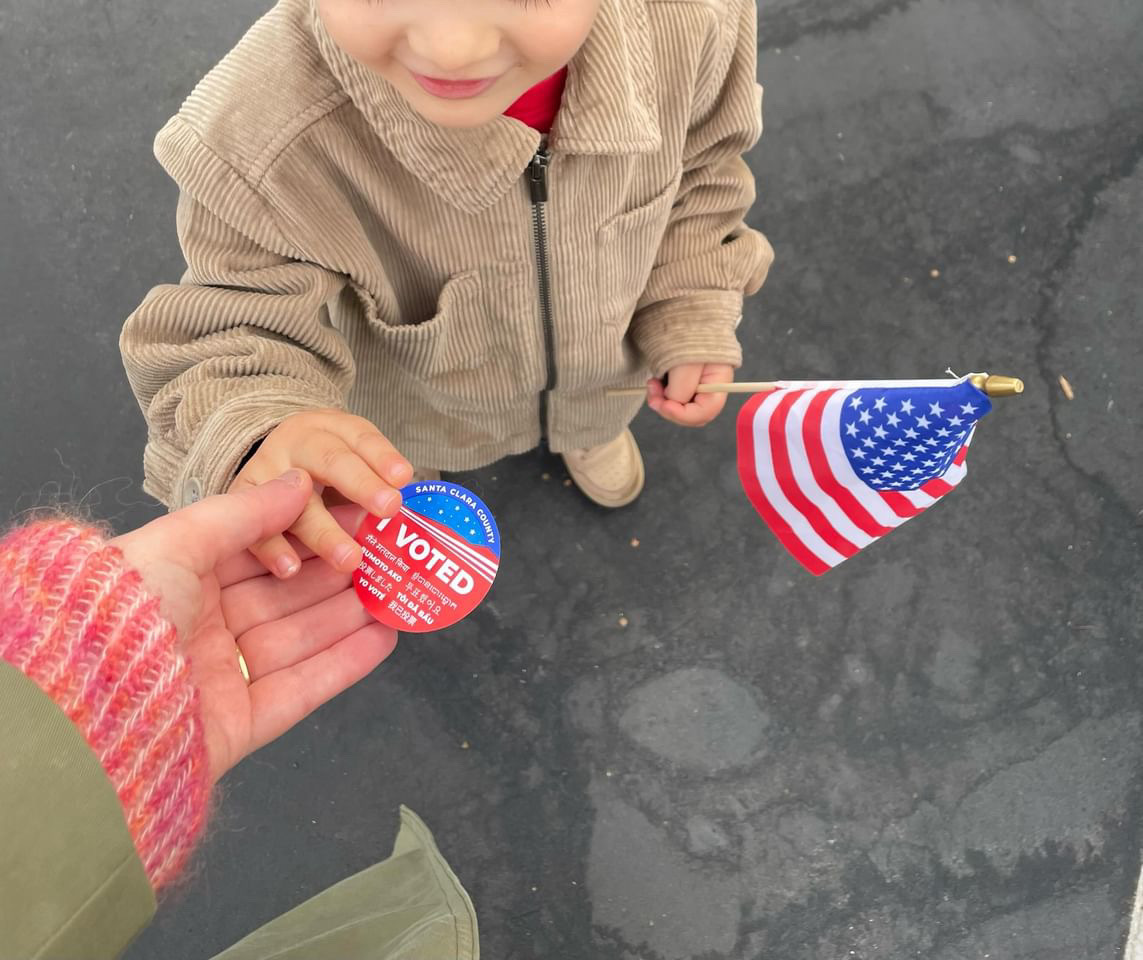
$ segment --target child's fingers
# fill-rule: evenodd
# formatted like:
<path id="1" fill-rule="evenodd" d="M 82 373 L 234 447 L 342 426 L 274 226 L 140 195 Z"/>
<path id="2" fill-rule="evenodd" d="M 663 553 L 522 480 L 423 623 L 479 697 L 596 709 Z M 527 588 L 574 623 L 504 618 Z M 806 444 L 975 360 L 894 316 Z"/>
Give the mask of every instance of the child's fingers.
<path id="1" fill-rule="evenodd" d="M 703 425 L 710 422 L 719 415 L 726 403 L 728 396 L 724 393 L 709 393 L 705 394 L 697 394 L 693 403 L 687 405 L 694 408 L 695 425 Z"/>
<path id="2" fill-rule="evenodd" d="M 293 576 L 300 568 L 301 561 L 294 547 L 288 542 L 283 534 L 276 534 L 248 549 L 249 553 L 253 555 L 261 566 L 279 578 L 286 579 Z M 230 488 L 231 493 L 250 488 L 259 488 L 263 482 L 252 475 L 255 471 L 240 473 Z M 305 477 L 307 487 L 312 487 L 309 477 Z"/>
<path id="3" fill-rule="evenodd" d="M 344 496 L 380 517 L 394 516 L 400 506 L 401 500 L 399 491 L 379 477 L 365 460 L 350 448 L 341 436 L 327 431 L 314 437 L 301 460 L 301 464 L 322 484 L 333 487 Z"/>
<path id="4" fill-rule="evenodd" d="M 392 445 L 385 437 L 375 431 L 363 435 L 353 444 L 353 448 L 364 461 L 380 476 L 399 489 L 411 481 L 413 474 L 413 467 Z"/>
<path id="5" fill-rule="evenodd" d="M 371 422 L 361 417 L 347 415 L 336 418 L 327 428 L 341 439 L 378 475 L 399 489 L 412 479 L 413 467 L 376 428 Z"/>
<path id="6" fill-rule="evenodd" d="M 291 532 L 302 542 L 338 570 L 347 573 L 352 572 L 361 562 L 361 548 L 329 512 L 318 495 L 313 495 L 299 518 L 291 528 Z"/>
<path id="7" fill-rule="evenodd" d="M 694 401 L 683 404 L 660 397 L 649 401 L 651 408 L 662 417 L 676 424 L 687 427 L 698 427 L 706 425 L 720 413 L 726 402 L 726 394 L 698 394 Z"/>
<path id="8" fill-rule="evenodd" d="M 665 397 L 669 400 L 684 404 L 692 400 L 703 373 L 704 364 L 681 364 L 671 369 L 668 374 L 664 390 Z"/>
<path id="9" fill-rule="evenodd" d="M 671 401 L 664 398 L 651 405 L 652 409 L 666 420 L 681 426 L 693 426 L 687 412 L 686 405 Z"/>
<path id="10" fill-rule="evenodd" d="M 296 553 L 283 535 L 279 534 L 250 548 L 250 553 L 269 571 L 281 579 L 286 579 L 293 576 L 300 568 L 300 561 Z"/>
<path id="11" fill-rule="evenodd" d="M 222 587 L 226 588 L 243 581 L 263 578 L 267 571 L 265 565 L 250 552 L 243 552 L 233 557 L 216 567 L 215 573 Z M 326 505 L 330 513 L 349 535 L 354 536 L 365 515 L 361 508 L 355 504 L 332 507 Z M 286 534 L 286 542 L 301 563 L 314 558 L 317 554 L 291 534 Z"/>

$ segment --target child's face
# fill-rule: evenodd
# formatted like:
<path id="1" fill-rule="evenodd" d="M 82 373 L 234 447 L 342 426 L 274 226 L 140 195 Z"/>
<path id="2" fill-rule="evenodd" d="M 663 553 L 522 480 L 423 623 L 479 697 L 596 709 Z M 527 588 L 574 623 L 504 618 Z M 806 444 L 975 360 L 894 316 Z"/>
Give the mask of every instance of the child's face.
<path id="1" fill-rule="evenodd" d="M 423 117 L 439 125 L 457 127 L 480 125 L 500 114 L 526 90 L 568 63 L 587 37 L 601 0 L 317 0 L 318 10 L 332 39 L 350 56 L 388 80 Z"/>

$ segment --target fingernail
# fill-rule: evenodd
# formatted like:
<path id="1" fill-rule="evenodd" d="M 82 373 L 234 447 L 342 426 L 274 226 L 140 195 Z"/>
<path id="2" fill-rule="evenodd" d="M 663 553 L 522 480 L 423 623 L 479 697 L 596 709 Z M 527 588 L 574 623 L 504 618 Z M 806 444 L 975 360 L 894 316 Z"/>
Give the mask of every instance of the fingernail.
<path id="1" fill-rule="evenodd" d="M 395 509 L 399 500 L 399 495 L 393 492 L 385 492 L 377 495 L 373 501 L 373 508 L 375 513 L 380 516 L 391 514 Z"/>
<path id="2" fill-rule="evenodd" d="M 355 552 L 354 548 L 347 544 L 342 544 L 334 550 L 332 557 L 335 565 L 340 568 L 345 566 L 352 558 Z"/>
<path id="3" fill-rule="evenodd" d="M 294 575 L 297 571 L 299 567 L 298 561 L 291 557 L 283 555 L 277 561 L 275 565 L 276 570 L 279 576 L 283 578 L 288 578 Z"/>
<path id="4" fill-rule="evenodd" d="M 403 486 L 411 480 L 413 473 L 413 469 L 410 464 L 402 462 L 397 464 L 390 469 L 389 474 L 389 479 L 394 485 Z"/>
<path id="5" fill-rule="evenodd" d="M 281 475 L 280 480 L 290 486 L 295 487 L 300 487 L 303 482 L 303 471 L 296 469 L 291 469 Z"/>

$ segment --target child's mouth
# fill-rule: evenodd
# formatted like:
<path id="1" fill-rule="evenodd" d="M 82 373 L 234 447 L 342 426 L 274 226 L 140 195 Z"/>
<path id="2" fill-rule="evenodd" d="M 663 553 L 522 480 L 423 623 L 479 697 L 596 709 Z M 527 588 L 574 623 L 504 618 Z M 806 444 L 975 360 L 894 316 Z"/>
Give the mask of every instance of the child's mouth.
<path id="1" fill-rule="evenodd" d="M 496 77 L 468 80 L 451 80 L 426 76 L 410 71 L 413 77 L 424 90 L 434 96 L 446 99 L 465 99 L 477 96 L 484 92 L 500 78 Z"/>

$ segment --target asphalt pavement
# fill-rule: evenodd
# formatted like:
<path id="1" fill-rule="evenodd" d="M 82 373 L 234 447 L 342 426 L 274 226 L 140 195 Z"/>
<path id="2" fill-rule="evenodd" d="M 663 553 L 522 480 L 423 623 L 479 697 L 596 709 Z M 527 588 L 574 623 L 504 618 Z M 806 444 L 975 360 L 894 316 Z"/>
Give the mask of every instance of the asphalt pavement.
<path id="1" fill-rule="evenodd" d="M 747 378 L 930 377 L 982 369 L 1024 377 L 1027 392 L 998 404 L 976 433 L 966 482 L 940 505 L 819 580 L 782 553 L 741 493 L 734 465 L 734 400 L 711 428 L 685 432 L 644 412 L 634 425 L 647 461 L 648 489 L 634 507 L 605 514 L 566 486 L 559 460 L 532 453 L 460 477 L 495 510 L 505 546 L 491 599 L 456 629 L 406 640 L 377 672 L 233 772 L 222 784 L 208 836 L 189 876 L 127 958 L 204 959 L 275 915 L 389 853 L 401 802 L 422 815 L 478 906 L 485 957 L 581 960 L 1116 960 L 1122 955 L 1140 860 L 1143 758 L 1140 647 L 1143 166 L 1143 5 L 1125 0 L 776 0 L 762 7 L 759 49 L 767 130 L 750 157 L 760 197 L 749 219 L 773 240 L 778 261 L 742 323 Z M 158 513 L 140 488 L 144 424 L 119 367 L 120 324 L 150 286 L 181 274 L 172 188 L 150 155 L 151 137 L 194 84 L 266 6 L 250 0 L 181 3 L 0 0 L 0 451 L 0 518 L 49 503 L 74 503 L 123 529 Z"/>

